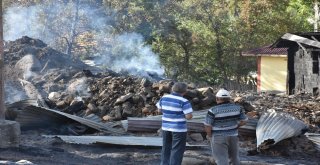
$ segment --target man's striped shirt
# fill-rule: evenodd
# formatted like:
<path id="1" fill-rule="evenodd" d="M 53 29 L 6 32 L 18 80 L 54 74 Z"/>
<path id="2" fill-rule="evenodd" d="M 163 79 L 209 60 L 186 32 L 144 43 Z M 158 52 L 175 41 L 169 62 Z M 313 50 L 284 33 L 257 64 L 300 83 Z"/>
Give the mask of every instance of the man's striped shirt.
<path id="1" fill-rule="evenodd" d="M 176 132 L 187 132 L 187 127 L 185 115 L 186 114 L 192 113 L 193 111 L 192 107 L 189 101 L 181 96 L 181 95 L 176 93 L 172 93 L 167 95 L 166 95 L 161 98 L 156 105 L 159 109 L 161 109 L 163 115 L 162 118 L 162 130 Z"/>
<path id="2" fill-rule="evenodd" d="M 238 124 L 240 121 L 244 121 L 248 119 L 244 113 L 244 109 L 240 106 L 235 104 L 229 103 L 224 103 L 213 107 L 208 111 L 204 124 L 212 126 L 212 135 L 215 136 L 237 136 L 238 134 Z"/>

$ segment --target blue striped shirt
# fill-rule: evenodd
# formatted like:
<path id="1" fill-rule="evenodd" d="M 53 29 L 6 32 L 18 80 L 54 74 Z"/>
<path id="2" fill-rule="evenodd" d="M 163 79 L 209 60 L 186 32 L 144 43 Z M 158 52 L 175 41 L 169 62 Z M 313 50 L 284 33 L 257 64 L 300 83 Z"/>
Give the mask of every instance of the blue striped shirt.
<path id="1" fill-rule="evenodd" d="M 187 127 L 185 115 L 186 114 L 192 113 L 193 111 L 192 107 L 189 101 L 181 96 L 181 95 L 176 93 L 173 93 L 166 95 L 161 98 L 156 105 L 158 109 L 160 109 L 161 110 L 163 114 L 162 119 L 162 130 L 176 132 L 187 132 Z"/>
<path id="2" fill-rule="evenodd" d="M 237 136 L 238 134 L 238 122 L 248 119 L 244 113 L 244 109 L 240 106 L 235 104 L 229 103 L 223 103 L 213 107 L 208 111 L 204 124 L 210 126 L 212 126 L 212 135 L 215 136 Z"/>

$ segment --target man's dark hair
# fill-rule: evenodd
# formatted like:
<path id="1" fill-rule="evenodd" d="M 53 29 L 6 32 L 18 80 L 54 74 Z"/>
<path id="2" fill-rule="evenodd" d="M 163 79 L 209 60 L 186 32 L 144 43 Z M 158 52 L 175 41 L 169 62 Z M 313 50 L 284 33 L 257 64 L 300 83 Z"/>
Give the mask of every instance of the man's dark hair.
<path id="1" fill-rule="evenodd" d="M 222 98 L 216 97 L 216 99 L 220 99 L 218 100 L 225 102 L 230 102 L 231 100 L 231 98 Z"/>
<path id="2" fill-rule="evenodd" d="M 186 83 L 178 82 L 174 84 L 172 88 L 172 92 L 175 92 L 181 94 L 185 93 L 187 90 L 187 84 Z"/>

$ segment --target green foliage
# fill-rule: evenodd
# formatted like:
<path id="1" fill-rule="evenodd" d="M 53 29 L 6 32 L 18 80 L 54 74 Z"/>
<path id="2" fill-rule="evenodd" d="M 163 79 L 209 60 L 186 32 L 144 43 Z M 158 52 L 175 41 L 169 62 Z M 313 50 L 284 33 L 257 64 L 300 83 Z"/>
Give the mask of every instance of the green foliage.
<path id="1" fill-rule="evenodd" d="M 99 54 L 101 50 L 107 50 L 103 46 L 107 43 L 108 37 L 102 37 L 104 42 L 99 41 L 94 37 L 106 31 L 112 35 L 135 32 L 143 35 L 146 44 L 152 45 L 153 50 L 159 55 L 161 63 L 165 68 L 166 76 L 173 79 L 197 82 L 204 82 L 210 84 L 220 84 L 227 80 L 234 79 L 240 82 L 252 71 L 256 70 L 255 58 L 245 58 L 240 56 L 242 51 L 271 44 L 282 35 L 287 32 L 301 32 L 312 31 L 313 26 L 307 20 L 314 17 L 313 10 L 314 0 L 214 0 L 184 0 L 180 1 L 158 0 L 135 0 L 131 1 L 113 0 L 101 0 L 79 1 L 83 4 L 87 3 L 99 11 L 102 16 L 113 16 L 113 21 L 105 23 L 109 26 L 102 27 L 98 30 L 89 26 L 86 17 L 80 13 L 76 28 L 73 29 L 77 33 L 72 33 L 72 21 L 75 17 L 74 6 L 75 1 L 60 0 L 53 3 L 65 3 L 65 9 L 59 13 L 49 13 L 43 10 L 42 23 L 56 32 L 56 40 L 60 45 L 61 49 L 65 49 L 66 44 L 62 37 L 74 42 L 73 53 L 84 58 L 88 56 Z M 51 3 L 47 0 L 27 0 L 18 2 L 4 1 L 4 7 L 18 5 L 31 6 L 29 5 Z M 110 54 L 123 54 L 123 58 L 129 55 L 135 56 L 138 52 L 128 53 L 116 46 L 111 50 Z M 51 16 L 58 15 L 58 17 Z"/>

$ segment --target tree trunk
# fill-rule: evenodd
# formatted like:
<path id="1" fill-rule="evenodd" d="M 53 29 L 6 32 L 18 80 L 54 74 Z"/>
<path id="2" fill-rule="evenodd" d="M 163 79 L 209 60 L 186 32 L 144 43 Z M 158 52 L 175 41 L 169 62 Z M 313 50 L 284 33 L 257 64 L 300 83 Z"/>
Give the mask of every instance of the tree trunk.
<path id="1" fill-rule="evenodd" d="M 184 64 L 184 70 L 187 77 L 188 77 L 188 76 L 190 73 L 190 63 L 189 65 L 190 61 L 190 55 L 189 51 L 187 47 L 187 45 L 182 45 L 183 51 L 184 49 L 184 53 L 185 55 L 183 60 L 184 62 L 183 66 Z"/>
<path id="2" fill-rule="evenodd" d="M 226 69 L 223 62 L 222 57 L 223 59 L 223 53 L 222 46 L 220 38 L 221 38 L 220 29 L 220 23 L 217 21 L 215 21 L 215 25 L 213 25 L 213 28 L 215 32 L 216 36 L 216 51 L 218 63 L 219 68 L 223 75 L 223 81 L 225 82 L 227 79 Z"/>
<path id="3" fill-rule="evenodd" d="M 70 35 L 70 39 L 68 44 L 67 45 L 67 49 L 66 54 L 70 55 L 71 57 L 72 53 L 72 49 L 75 41 L 75 39 L 77 35 L 76 31 L 77 25 L 79 21 L 79 7 L 80 3 L 79 0 L 78 0 L 74 3 L 76 3 L 76 9 L 74 19 L 72 23 Z"/>

